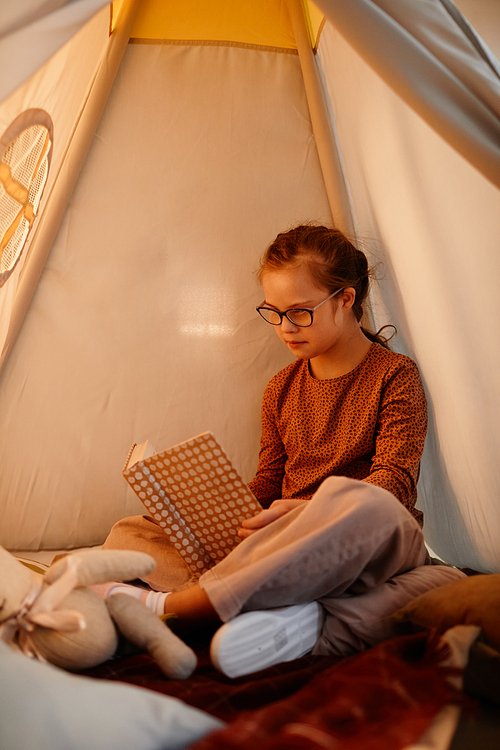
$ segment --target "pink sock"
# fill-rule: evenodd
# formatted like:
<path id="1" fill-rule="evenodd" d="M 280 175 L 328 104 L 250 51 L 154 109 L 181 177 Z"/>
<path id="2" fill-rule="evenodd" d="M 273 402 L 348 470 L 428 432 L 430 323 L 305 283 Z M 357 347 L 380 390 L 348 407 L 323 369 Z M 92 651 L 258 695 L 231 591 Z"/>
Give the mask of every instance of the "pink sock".
<path id="1" fill-rule="evenodd" d="M 164 614 L 165 601 L 170 592 L 157 592 L 128 584 L 117 582 L 111 582 L 103 584 L 97 584 L 89 587 L 102 598 L 106 599 L 113 594 L 121 593 L 132 596 L 141 601 L 156 614 L 159 616 Z"/>

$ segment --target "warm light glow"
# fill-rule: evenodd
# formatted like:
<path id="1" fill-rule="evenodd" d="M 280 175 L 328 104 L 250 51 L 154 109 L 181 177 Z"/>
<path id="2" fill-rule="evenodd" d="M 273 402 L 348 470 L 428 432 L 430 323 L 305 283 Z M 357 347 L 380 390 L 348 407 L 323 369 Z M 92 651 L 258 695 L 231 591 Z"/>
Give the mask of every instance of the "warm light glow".
<path id="1" fill-rule="evenodd" d="M 247 44 L 286 50 L 297 50 L 290 18 L 284 0 L 212 0 L 208 3 L 197 0 L 142 0 L 131 35 L 133 40 L 180 40 L 203 41 L 213 43 Z M 312 47 L 316 44 L 317 37 L 323 18 L 322 12 L 309 0 L 303 0 L 307 25 Z"/>
<path id="2" fill-rule="evenodd" d="M 181 295 L 180 314 L 179 320 L 180 324 L 180 331 L 185 334 L 199 336 L 226 337 L 232 335 L 235 329 L 236 299 L 234 292 L 222 287 L 191 287 Z"/>

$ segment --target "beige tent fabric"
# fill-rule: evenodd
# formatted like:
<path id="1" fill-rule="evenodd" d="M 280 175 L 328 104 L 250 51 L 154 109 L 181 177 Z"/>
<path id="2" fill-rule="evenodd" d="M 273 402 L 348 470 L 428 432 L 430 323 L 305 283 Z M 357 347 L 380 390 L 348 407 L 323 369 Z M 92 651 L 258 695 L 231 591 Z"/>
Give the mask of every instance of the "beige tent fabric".
<path id="1" fill-rule="evenodd" d="M 0 381 L 1 543 L 11 547 L 69 547 L 100 542 L 115 519 L 142 510 L 119 474 L 130 442 L 149 438 L 159 448 L 212 427 L 247 479 L 255 469 L 260 394 L 266 381 L 285 361 L 278 343 L 253 315 L 260 292 L 248 282 L 260 251 L 276 232 L 301 219 L 331 219 L 296 57 L 246 49 L 134 46 L 128 50 L 92 148 L 22 330 Z M 358 225 L 375 260 L 385 259 L 385 273 L 376 292 L 378 319 L 395 321 L 400 331 L 398 346 L 418 359 L 429 395 L 432 419 L 420 489 L 427 541 L 447 560 L 482 570 L 499 571 L 499 399 L 499 192 L 492 184 L 498 176 L 498 80 L 494 62 L 445 0 L 349 0 L 319 0 L 343 34 L 327 24 L 321 38 L 320 55 Z M 75 53 L 89 27 L 108 11 L 104 10 L 0 108 L 4 128 L 26 106 L 45 107 L 55 122 L 54 163 L 60 164 L 90 88 L 104 42 L 100 34 Z M 3 290 L 7 314 L 12 302 L 15 273 Z M 63 191 L 65 172 L 54 172 Z M 84 72 L 75 77 L 76 60 Z"/>
<path id="2" fill-rule="evenodd" d="M 52 210 L 52 195 L 62 192 L 69 199 L 67 180 L 60 180 L 62 167 L 67 158 L 69 145 L 73 139 L 75 127 L 79 123 L 104 52 L 108 45 L 109 11 L 105 9 L 90 21 L 88 25 L 77 34 L 70 44 L 66 45 L 25 84 L 3 102 L 0 108 L 0 134 L 4 133 L 17 118 L 29 109 L 40 109 L 48 114 L 54 124 L 54 141 L 52 145 L 52 161 L 38 216 L 35 220 L 20 260 L 13 274 L 2 288 L 0 296 L 0 370 L 6 357 L 5 343 L 10 331 L 11 342 L 15 338 L 11 324 L 16 323 L 16 330 L 21 325 L 31 294 L 26 297 L 18 293 L 21 278 L 23 287 L 30 278 L 35 286 L 40 270 L 30 261 L 27 266 L 27 273 L 23 274 L 27 259 L 30 255 L 31 246 L 37 238 L 40 222 L 45 223 L 45 208 L 50 201 Z M 51 244 L 45 249 L 36 242 L 35 262 L 40 255 L 42 267 Z"/>
<path id="3" fill-rule="evenodd" d="M 449 0 L 426 0 L 420 3 L 413 0 L 351 0 L 348 4 L 342 0 L 318 0 L 318 5 L 327 17 L 373 69 L 432 127 L 491 181 L 500 187 L 500 69 L 486 52 L 482 51 L 480 41 L 473 37 L 471 29 L 457 23 L 457 12 Z"/>
<path id="4" fill-rule="evenodd" d="M 105 0 L 32 0 L 28 3 L 17 0 L 2 0 L 0 19 L 0 102 L 13 92 L 34 73 L 67 42 L 104 6 L 108 4 Z"/>
<path id="5" fill-rule="evenodd" d="M 48 254 L 50 250 L 93 137 L 130 36 L 130 32 L 138 5 L 138 0 L 130 0 L 123 4 L 112 35 L 104 46 L 95 74 L 90 80 L 84 79 L 87 89 L 87 96 L 81 101 L 78 116 L 68 142 L 60 144 L 60 152 L 63 156 L 46 209 L 42 211 L 32 238 L 34 251 L 30 253 L 29 263 L 21 271 L 15 297 L 13 301 L 11 316 L 8 329 L 0 356 L 0 372 L 5 363 L 16 340 Z M 82 79 L 75 69 L 81 63 L 76 55 L 73 59 L 73 76 L 76 82 Z M 106 18 L 105 11 L 100 14 L 100 21 Z M 57 85 L 58 96 L 61 92 L 61 87 Z"/>
<path id="6" fill-rule="evenodd" d="M 129 45 L 103 117 L 20 334 L 0 380 L 0 410 L 4 418 L 0 439 L 0 522 L 1 544 L 14 549 L 72 547 L 102 542 L 116 519 L 141 512 L 142 506 L 120 474 L 131 442 L 149 439 L 158 450 L 211 428 L 246 479 L 252 478 L 256 465 L 260 432 L 260 401 L 266 381 L 291 359 L 271 327 L 262 322 L 254 309 L 263 296 L 252 276 L 260 255 L 276 233 L 301 220 L 332 221 L 307 108 L 298 56 L 234 48 Z"/>
<path id="7" fill-rule="evenodd" d="M 402 101 L 329 22 L 323 30 L 319 52 L 333 107 L 341 150 L 361 236 L 365 239 L 374 261 L 383 260 L 376 297 L 379 322 L 395 322 L 399 331 L 397 346 L 417 359 L 428 392 L 431 422 L 422 469 L 418 505 L 425 513 L 424 534 L 431 547 L 447 561 L 485 571 L 500 571 L 500 477 L 498 457 L 500 453 L 500 347 L 500 310 L 499 281 L 500 191 Z"/>

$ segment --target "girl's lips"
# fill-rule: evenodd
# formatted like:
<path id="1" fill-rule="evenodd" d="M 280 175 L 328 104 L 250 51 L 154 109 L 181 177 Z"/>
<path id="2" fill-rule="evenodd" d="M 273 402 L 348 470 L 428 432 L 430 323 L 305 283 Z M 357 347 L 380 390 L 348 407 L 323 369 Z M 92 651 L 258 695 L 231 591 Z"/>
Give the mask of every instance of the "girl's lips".
<path id="1" fill-rule="evenodd" d="M 286 344 L 292 347 L 295 346 L 299 346 L 305 343 L 306 342 L 300 341 L 287 341 Z"/>

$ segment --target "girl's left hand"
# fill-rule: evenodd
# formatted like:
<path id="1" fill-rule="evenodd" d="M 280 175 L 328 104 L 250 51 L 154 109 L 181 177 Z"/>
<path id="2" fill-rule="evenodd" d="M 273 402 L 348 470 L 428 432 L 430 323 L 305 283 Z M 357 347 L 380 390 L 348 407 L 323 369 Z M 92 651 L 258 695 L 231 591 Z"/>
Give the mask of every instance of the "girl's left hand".
<path id="1" fill-rule="evenodd" d="M 307 501 L 300 499 L 280 499 L 274 501 L 268 509 L 264 509 L 254 516 L 242 522 L 242 526 L 238 531 L 238 536 L 242 538 L 246 538 L 253 534 L 260 529 Z"/>

